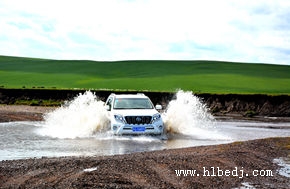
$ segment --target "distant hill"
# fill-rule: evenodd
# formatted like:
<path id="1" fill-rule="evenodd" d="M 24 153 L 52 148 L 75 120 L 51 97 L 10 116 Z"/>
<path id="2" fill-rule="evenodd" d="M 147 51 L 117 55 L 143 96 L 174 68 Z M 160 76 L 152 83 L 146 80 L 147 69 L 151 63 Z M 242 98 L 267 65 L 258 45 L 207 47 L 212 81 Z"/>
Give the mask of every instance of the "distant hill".
<path id="1" fill-rule="evenodd" d="M 148 60 L 124 61 L 99 61 L 77 60 L 56 60 L 16 57 L 0 56 L 0 88 L 19 88 L 72 89 L 76 88 L 81 89 L 127 90 L 150 91 L 176 91 L 177 89 L 188 90 L 198 93 L 218 93 L 223 94 L 227 93 L 252 94 L 290 94 L 290 66 L 280 65 L 212 61 L 192 60 L 194 61 Z"/>

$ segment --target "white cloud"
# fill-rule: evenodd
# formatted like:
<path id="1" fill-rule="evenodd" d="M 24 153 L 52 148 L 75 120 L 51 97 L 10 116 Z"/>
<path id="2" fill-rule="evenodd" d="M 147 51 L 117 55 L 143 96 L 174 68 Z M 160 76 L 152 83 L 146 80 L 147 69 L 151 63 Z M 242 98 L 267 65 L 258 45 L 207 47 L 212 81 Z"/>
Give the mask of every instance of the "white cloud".
<path id="1" fill-rule="evenodd" d="M 202 1 L 186 0 L 64 0 L 60 1 L 52 0 L 28 0 L 24 1 L 8 0 L 0 0 L 0 54 L 20 56 L 62 59 L 122 60 L 127 59 L 203 59 L 237 61 L 285 64 L 290 65 L 290 2 L 285 0 L 238 0 L 234 1 L 226 0 L 214 1 L 206 0 Z"/>

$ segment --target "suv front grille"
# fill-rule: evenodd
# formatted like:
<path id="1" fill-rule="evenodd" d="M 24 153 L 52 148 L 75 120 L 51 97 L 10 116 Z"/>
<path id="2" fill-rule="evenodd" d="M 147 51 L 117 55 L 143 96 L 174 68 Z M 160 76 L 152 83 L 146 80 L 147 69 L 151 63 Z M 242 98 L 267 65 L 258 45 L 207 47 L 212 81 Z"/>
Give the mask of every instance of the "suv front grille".
<path id="1" fill-rule="evenodd" d="M 125 116 L 125 119 L 128 124 L 149 124 L 151 122 L 152 118 L 152 116 Z"/>

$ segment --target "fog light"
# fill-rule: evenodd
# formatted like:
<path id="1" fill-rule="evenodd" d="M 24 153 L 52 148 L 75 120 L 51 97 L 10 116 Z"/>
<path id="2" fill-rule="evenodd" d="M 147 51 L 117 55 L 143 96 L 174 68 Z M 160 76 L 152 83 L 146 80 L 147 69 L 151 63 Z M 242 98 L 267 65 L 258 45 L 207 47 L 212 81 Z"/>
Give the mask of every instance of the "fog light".
<path id="1" fill-rule="evenodd" d="M 158 128 L 160 129 L 158 130 L 162 130 L 163 128 L 163 126 L 161 124 Z"/>
<path id="2" fill-rule="evenodd" d="M 117 130 L 118 128 L 118 126 L 114 125 L 113 128 L 113 130 Z"/>

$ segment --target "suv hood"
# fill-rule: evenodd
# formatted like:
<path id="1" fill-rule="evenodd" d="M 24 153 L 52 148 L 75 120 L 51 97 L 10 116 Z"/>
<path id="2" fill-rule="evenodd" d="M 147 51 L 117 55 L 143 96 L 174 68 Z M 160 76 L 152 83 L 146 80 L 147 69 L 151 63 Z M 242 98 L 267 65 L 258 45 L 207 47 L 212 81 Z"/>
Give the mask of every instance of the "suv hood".
<path id="1" fill-rule="evenodd" d="M 123 109 L 119 110 L 113 110 L 112 113 L 113 114 L 117 115 L 116 114 L 124 116 L 153 116 L 155 114 L 160 113 L 155 109 Z"/>

